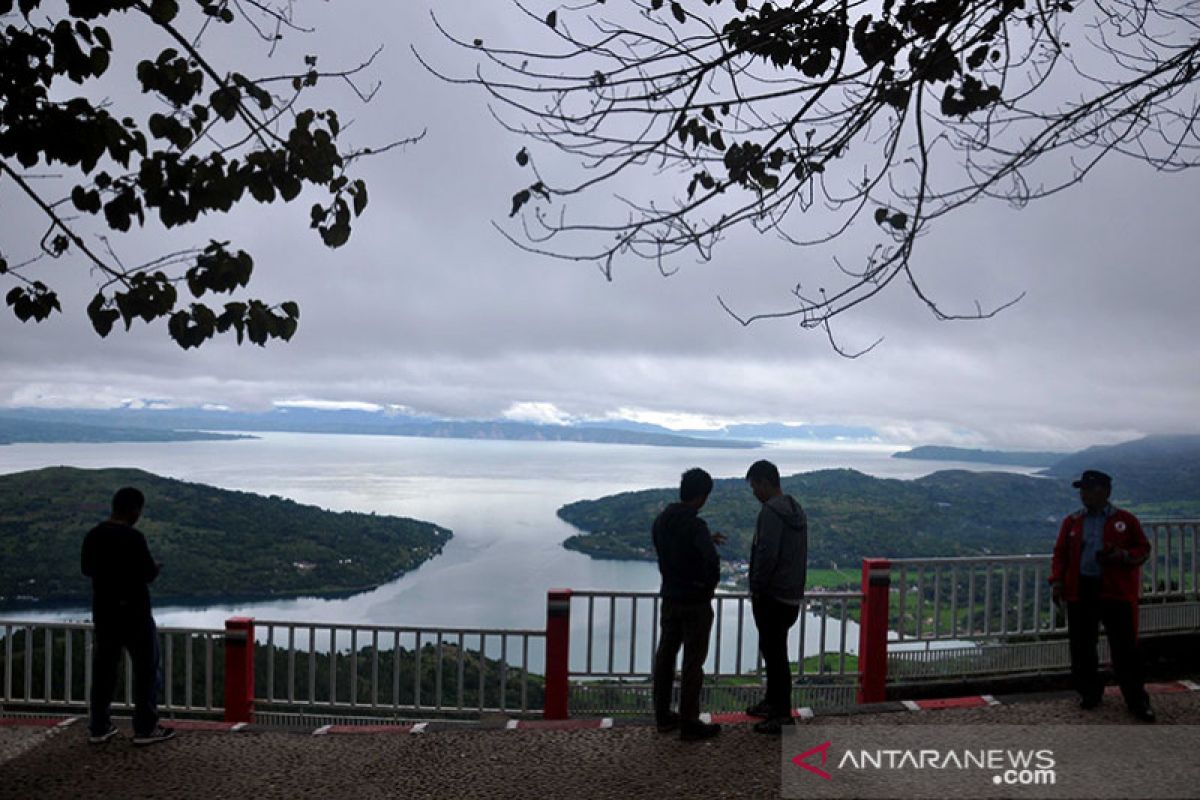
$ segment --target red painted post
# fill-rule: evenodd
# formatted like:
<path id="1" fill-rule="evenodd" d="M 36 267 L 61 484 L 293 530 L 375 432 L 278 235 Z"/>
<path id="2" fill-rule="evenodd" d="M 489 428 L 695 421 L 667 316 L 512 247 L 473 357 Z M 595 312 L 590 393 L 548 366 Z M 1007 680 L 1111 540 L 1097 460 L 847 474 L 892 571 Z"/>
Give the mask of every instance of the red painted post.
<path id="1" fill-rule="evenodd" d="M 232 617 L 225 621 L 225 722 L 248 723 L 253 721 L 254 703 L 254 619 L 246 617 Z"/>
<path id="2" fill-rule="evenodd" d="M 549 720 L 567 719 L 569 715 L 568 706 L 569 684 L 568 680 L 571 589 L 550 589 L 547 597 L 545 696 L 543 718 Z"/>
<path id="3" fill-rule="evenodd" d="M 862 591 L 863 595 L 860 623 L 858 704 L 886 701 L 888 619 L 890 582 L 890 561 L 880 558 L 864 558 L 862 562 Z"/>

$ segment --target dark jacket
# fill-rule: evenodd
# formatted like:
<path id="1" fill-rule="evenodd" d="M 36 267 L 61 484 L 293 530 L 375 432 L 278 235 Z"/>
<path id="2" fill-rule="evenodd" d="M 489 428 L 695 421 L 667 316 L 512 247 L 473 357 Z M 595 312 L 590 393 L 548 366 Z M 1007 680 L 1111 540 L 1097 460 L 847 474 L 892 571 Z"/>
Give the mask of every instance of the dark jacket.
<path id="1" fill-rule="evenodd" d="M 660 513 L 652 526 L 652 536 L 658 558 L 658 565 L 662 578 L 660 593 L 663 598 L 689 602 L 707 602 L 712 598 L 720 577 L 719 558 L 707 525 L 697 514 L 697 510 L 681 503 L 673 503 Z"/>
<path id="2" fill-rule="evenodd" d="M 798 502 L 788 495 L 780 495 L 763 504 L 758 517 L 752 548 L 748 579 L 752 595 L 765 595 L 781 601 L 796 603 L 804 597 L 807 567 L 807 523 L 805 514 Z"/>
<path id="3" fill-rule="evenodd" d="M 93 618 L 96 622 L 150 615 L 151 607 L 148 586 L 158 575 L 159 568 L 151 556 L 144 535 L 135 528 L 107 520 L 93 528 L 85 537 L 81 552 L 81 572 L 92 579 L 93 595 Z"/>
<path id="4" fill-rule="evenodd" d="M 1140 567 L 1148 558 L 1151 548 L 1137 517 L 1128 511 L 1110 506 L 1103 530 L 1102 547 L 1115 546 L 1125 551 L 1127 560 L 1122 563 L 1103 564 L 1100 587 L 1100 596 L 1107 599 L 1122 600 L 1137 603 L 1140 591 Z M 1079 581 L 1083 534 L 1083 524 L 1087 509 L 1080 509 L 1063 519 L 1054 548 L 1049 583 L 1062 582 L 1064 587 L 1064 599 L 1069 602 L 1077 602 L 1079 594 Z"/>

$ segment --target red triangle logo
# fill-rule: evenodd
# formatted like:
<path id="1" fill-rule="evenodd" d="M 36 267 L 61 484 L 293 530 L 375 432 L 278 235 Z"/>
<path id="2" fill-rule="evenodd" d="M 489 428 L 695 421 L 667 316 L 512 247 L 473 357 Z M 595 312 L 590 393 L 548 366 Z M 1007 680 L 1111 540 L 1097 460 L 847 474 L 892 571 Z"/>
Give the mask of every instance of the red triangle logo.
<path id="1" fill-rule="evenodd" d="M 832 775 L 819 767 L 807 762 L 808 758 L 819 754 L 820 758 L 820 765 L 823 766 L 827 763 L 828 757 L 828 751 L 831 746 L 831 741 L 827 741 L 809 749 L 802 753 L 793 757 L 792 761 L 795 765 L 812 773 L 826 780 L 832 780 Z"/>

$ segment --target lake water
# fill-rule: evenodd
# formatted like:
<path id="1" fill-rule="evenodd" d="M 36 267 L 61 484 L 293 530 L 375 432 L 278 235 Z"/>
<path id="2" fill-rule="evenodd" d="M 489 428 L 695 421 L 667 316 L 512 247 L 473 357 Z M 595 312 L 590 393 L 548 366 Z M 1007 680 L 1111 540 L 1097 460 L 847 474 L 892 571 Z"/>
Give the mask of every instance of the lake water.
<path id="1" fill-rule="evenodd" d="M 659 574 L 652 563 L 601 561 L 563 548 L 560 543 L 576 530 L 556 517 L 556 510 L 565 503 L 629 490 L 676 485 L 680 472 L 698 464 L 717 477 L 741 477 L 752 460 L 765 457 L 777 462 L 783 474 L 848 466 L 879 477 L 914 478 L 945 468 L 967 468 L 971 465 L 890 458 L 895 446 L 776 445 L 756 450 L 704 449 L 593 444 L 276 433 L 254 434 L 260 439 L 216 442 L 82 444 L 20 444 L 0 447 L 0 474 L 63 464 L 85 468 L 135 467 L 166 476 L 231 489 L 278 495 L 329 509 L 400 515 L 435 522 L 455 533 L 442 554 L 394 582 L 368 592 L 341 599 L 302 598 L 267 602 L 156 608 L 156 617 L 162 626 L 221 627 L 228 616 L 243 615 L 262 619 L 440 627 L 543 628 L 548 588 L 555 588 L 657 591 Z M 4 613 L 8 619 L 78 619 L 88 616 L 87 608 Z M 846 640 L 856 646 L 858 634 L 851 625 Z M 826 634 L 837 641 L 836 626 Z"/>

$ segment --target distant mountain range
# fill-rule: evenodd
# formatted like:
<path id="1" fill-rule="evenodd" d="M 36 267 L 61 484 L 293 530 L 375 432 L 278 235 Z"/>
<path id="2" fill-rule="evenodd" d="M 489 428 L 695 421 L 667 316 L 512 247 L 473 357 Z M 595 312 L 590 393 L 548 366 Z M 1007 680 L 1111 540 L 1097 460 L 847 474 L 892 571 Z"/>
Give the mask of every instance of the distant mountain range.
<path id="1" fill-rule="evenodd" d="M 403 414 L 356 410 L 332 410 L 291 407 L 282 407 L 260 413 L 201 409 L 12 409 L 0 411 L 0 444 L 26 442 L 170 441 L 194 439 L 239 438 L 196 431 L 241 431 L 379 435 L 466 439 L 554 441 L 706 448 L 757 448 L 761 442 L 730 438 L 681 435 L 656 426 L 595 424 L 567 425 L 538 424 L 506 420 L 446 420 Z"/>
<path id="2" fill-rule="evenodd" d="M 214 433 L 190 430 L 158 429 L 137 427 L 87 424 L 0 416 L 0 445 L 19 443 L 92 443 L 115 442 L 156 442 L 233 440 L 255 438 L 247 435 Z"/>
<path id="3" fill-rule="evenodd" d="M 699 429 L 672 430 L 658 425 L 625 420 L 606 420 L 585 422 L 585 426 L 654 433 L 663 433 L 705 439 L 739 439 L 763 442 L 804 441 L 847 441 L 866 442 L 879 440 L 878 432 L 870 427 L 830 425 L 793 425 L 780 423 L 734 424 L 711 430 Z"/>

